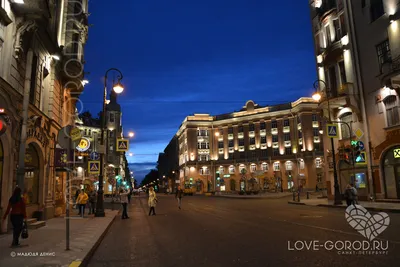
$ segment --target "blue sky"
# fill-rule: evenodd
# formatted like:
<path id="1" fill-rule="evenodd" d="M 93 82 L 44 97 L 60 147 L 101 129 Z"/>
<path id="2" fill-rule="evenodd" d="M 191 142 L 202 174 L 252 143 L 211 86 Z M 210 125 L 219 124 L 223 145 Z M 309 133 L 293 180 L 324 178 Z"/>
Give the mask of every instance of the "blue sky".
<path id="1" fill-rule="evenodd" d="M 295 100 L 299 97 L 312 95 L 312 83 L 316 78 L 314 54 L 308 5 L 306 1 L 293 0 L 281 1 L 253 0 L 191 0 L 153 0 L 149 1 L 137 0 L 121 0 L 115 1 L 91 0 L 89 4 L 89 23 L 93 25 L 89 30 L 89 38 L 85 54 L 87 78 L 90 82 L 81 98 L 85 109 L 95 114 L 101 109 L 102 93 L 102 81 L 105 71 L 112 67 L 120 69 L 124 75 L 123 82 L 126 90 L 118 99 L 123 111 L 123 124 L 126 132 L 132 130 L 137 134 L 130 144 L 134 157 L 127 157 L 138 180 L 142 179 L 149 170 L 155 167 L 158 155 L 169 142 L 186 116 L 195 113 L 219 114 L 238 110 L 250 99 L 261 105 L 265 105 Z"/>

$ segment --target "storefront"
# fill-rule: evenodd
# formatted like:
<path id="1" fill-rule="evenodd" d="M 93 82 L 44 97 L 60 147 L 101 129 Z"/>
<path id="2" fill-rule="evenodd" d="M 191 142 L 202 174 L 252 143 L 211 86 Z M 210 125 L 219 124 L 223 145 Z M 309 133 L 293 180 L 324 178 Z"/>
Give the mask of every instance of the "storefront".
<path id="1" fill-rule="evenodd" d="M 343 195 L 348 184 L 353 184 L 357 190 L 358 196 L 362 200 L 368 196 L 368 186 L 367 179 L 368 171 L 366 165 L 356 165 L 358 164 L 352 165 L 345 161 L 339 161 L 339 179 L 340 191 Z"/>
<path id="2" fill-rule="evenodd" d="M 385 198 L 390 199 L 400 199 L 400 145 L 396 145 L 387 150 L 384 154 L 382 158 L 381 162 L 383 177 Z"/>
<path id="3" fill-rule="evenodd" d="M 33 143 L 29 143 L 26 148 L 25 159 L 25 173 L 24 186 L 24 190 L 23 194 L 28 208 L 28 216 L 31 216 L 34 211 L 39 209 L 40 205 L 40 193 L 39 189 L 40 185 L 40 178 L 41 172 L 44 168 L 41 166 L 40 161 L 38 150 Z"/>

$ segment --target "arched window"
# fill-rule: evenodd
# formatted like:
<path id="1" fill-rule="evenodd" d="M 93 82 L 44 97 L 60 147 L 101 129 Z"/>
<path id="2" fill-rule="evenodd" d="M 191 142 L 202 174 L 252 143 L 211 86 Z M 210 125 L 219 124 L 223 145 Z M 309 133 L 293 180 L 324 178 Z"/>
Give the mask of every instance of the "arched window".
<path id="1" fill-rule="evenodd" d="M 250 165 L 250 170 L 251 172 L 255 172 L 257 169 L 256 163 L 255 165 L 254 163 Z"/>
<path id="2" fill-rule="evenodd" d="M 291 171 L 293 166 L 293 165 L 292 161 L 286 161 L 285 164 L 285 168 L 287 171 Z"/>
<path id="3" fill-rule="evenodd" d="M 263 163 L 262 163 L 261 167 L 263 171 L 268 171 L 269 168 L 268 169 L 269 166 L 267 165 L 269 164 L 265 162 Z"/>
<path id="4" fill-rule="evenodd" d="M 246 168 L 244 164 L 240 164 L 239 169 L 240 174 L 244 168 L 245 171 Z"/>
<path id="5" fill-rule="evenodd" d="M 397 96 L 395 95 L 391 95 L 384 99 L 384 101 L 386 112 L 387 125 L 388 127 L 398 125 L 400 122 L 398 109 L 397 100 Z"/>
<path id="6" fill-rule="evenodd" d="M 235 172 L 235 167 L 232 165 L 230 165 L 229 168 L 229 172 L 230 174 L 234 174 Z"/>
<path id="7" fill-rule="evenodd" d="M 352 113 L 350 112 L 346 112 L 340 117 L 340 121 L 345 123 L 340 125 L 341 127 L 341 135 L 342 139 L 348 139 L 350 138 L 350 134 L 349 127 L 345 124 L 347 123 L 350 127 L 352 120 Z"/>

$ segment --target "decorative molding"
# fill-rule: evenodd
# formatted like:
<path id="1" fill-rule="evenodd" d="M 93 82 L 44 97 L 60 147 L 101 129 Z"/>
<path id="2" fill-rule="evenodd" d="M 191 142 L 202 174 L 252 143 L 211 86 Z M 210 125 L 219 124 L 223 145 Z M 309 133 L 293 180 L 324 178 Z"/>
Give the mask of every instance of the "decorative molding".
<path id="1" fill-rule="evenodd" d="M 19 56 L 24 52 L 22 46 L 23 48 L 23 43 L 22 38 L 23 36 L 26 32 L 35 31 L 39 28 L 38 27 L 35 21 L 31 20 L 30 20 L 23 23 L 18 28 L 16 32 L 14 49 L 15 55 L 15 56 L 17 59 L 21 57 Z"/>

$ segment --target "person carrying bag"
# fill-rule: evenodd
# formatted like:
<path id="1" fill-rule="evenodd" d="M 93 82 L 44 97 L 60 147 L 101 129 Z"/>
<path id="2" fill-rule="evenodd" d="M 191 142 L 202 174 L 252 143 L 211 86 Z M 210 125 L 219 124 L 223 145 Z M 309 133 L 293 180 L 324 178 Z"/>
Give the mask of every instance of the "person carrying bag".
<path id="1" fill-rule="evenodd" d="M 28 238 L 28 233 L 26 221 L 27 216 L 26 215 L 26 206 L 22 194 L 21 190 L 18 186 L 14 191 L 13 194 L 9 200 L 8 206 L 6 211 L 3 217 L 3 225 L 9 213 L 10 215 L 10 219 L 13 226 L 13 241 L 11 246 L 15 247 L 20 245 L 19 240 L 21 233 L 23 233 L 22 238 L 24 239 Z"/>

